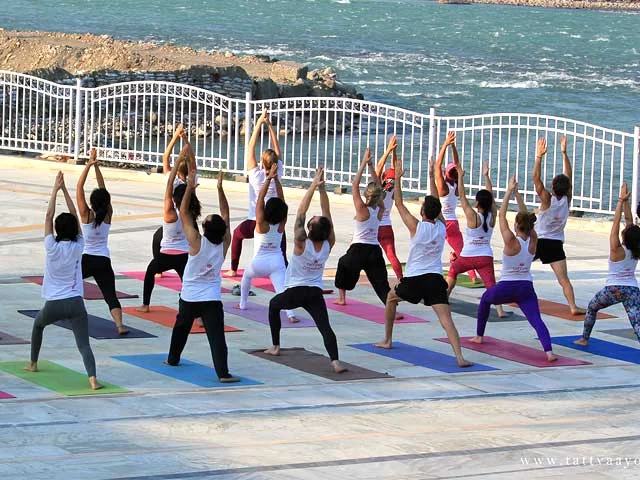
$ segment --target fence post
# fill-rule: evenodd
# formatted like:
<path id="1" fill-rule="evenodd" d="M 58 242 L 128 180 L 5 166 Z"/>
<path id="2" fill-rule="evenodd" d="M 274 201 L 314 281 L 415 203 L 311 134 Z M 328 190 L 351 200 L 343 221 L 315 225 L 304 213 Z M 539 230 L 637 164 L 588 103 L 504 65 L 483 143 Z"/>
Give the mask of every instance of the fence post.
<path id="1" fill-rule="evenodd" d="M 82 81 L 79 77 L 76 80 L 75 107 L 74 118 L 74 131 L 75 135 L 74 142 L 74 163 L 79 164 L 80 133 L 81 117 L 81 101 Z"/>
<path id="2" fill-rule="evenodd" d="M 632 169 L 633 173 L 632 184 L 632 209 L 634 212 L 638 204 L 638 200 L 639 194 L 638 190 L 639 186 L 639 180 L 638 176 L 640 167 L 639 163 L 640 161 L 640 126 L 635 126 L 634 128 L 633 143 L 634 141 L 633 150 L 633 160 Z"/>
<path id="3" fill-rule="evenodd" d="M 428 156 L 427 160 L 435 156 L 435 135 L 436 131 L 435 118 L 435 108 L 431 107 L 429 111 L 429 126 L 428 149 Z"/>
<path id="4" fill-rule="evenodd" d="M 245 95 L 245 129 L 244 150 L 244 154 L 242 160 L 243 169 L 246 171 L 246 164 L 245 160 L 249 147 L 249 142 L 252 132 L 253 127 L 252 114 L 252 94 L 250 89 Z"/>

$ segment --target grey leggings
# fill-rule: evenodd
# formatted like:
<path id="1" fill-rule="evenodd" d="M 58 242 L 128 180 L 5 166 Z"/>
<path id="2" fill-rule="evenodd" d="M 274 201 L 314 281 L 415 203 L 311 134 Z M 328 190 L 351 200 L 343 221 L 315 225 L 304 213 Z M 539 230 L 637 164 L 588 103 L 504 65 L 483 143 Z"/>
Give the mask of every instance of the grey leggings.
<path id="1" fill-rule="evenodd" d="M 88 318 L 82 297 L 79 296 L 60 300 L 46 301 L 44 306 L 39 312 L 34 322 L 31 341 L 31 361 L 37 363 L 42 342 L 44 328 L 49 325 L 63 319 L 69 319 L 72 324 L 72 329 L 75 339 L 77 347 L 82 356 L 85 368 L 89 377 L 96 376 L 96 369 L 94 356 L 89 343 L 88 324 Z"/>

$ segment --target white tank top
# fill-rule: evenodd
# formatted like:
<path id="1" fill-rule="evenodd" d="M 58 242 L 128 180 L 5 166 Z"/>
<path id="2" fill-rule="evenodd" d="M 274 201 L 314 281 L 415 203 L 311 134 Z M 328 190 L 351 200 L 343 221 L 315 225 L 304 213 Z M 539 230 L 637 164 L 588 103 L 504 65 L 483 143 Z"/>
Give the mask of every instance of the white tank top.
<path id="1" fill-rule="evenodd" d="M 81 225 L 84 239 L 85 239 L 85 244 L 83 254 L 106 257 L 109 258 L 110 254 L 108 247 L 108 237 L 111 225 L 103 222 L 96 228 L 93 223 Z"/>
<path id="2" fill-rule="evenodd" d="M 418 222 L 415 235 L 410 239 L 410 248 L 406 264 L 405 277 L 414 277 L 430 273 L 442 274 L 442 254 L 444 246 L 446 231 L 445 225 L 439 220 L 434 223 L 423 221 Z"/>
<path id="3" fill-rule="evenodd" d="M 281 249 L 280 247 L 283 233 L 278 231 L 279 225 L 269 225 L 269 231 L 266 233 L 260 233 L 256 230 L 254 234 L 254 257 L 265 257 L 274 255 L 278 255 L 282 257 Z"/>
<path id="4" fill-rule="evenodd" d="M 464 246 L 460 255 L 467 257 L 493 256 L 493 254 L 490 242 L 493 231 L 493 226 L 491 228 L 492 214 L 490 211 L 487 217 L 487 224 L 488 230 L 486 233 L 483 228 L 484 218 L 481 214 L 478 214 L 479 226 L 475 228 L 466 227 L 464 237 Z"/>
<path id="5" fill-rule="evenodd" d="M 369 212 L 369 219 L 362 221 L 355 220 L 354 231 L 352 240 L 352 244 L 363 244 L 378 245 L 378 228 L 380 224 L 378 217 L 379 206 L 375 208 L 367 207 Z"/>
<path id="6" fill-rule="evenodd" d="M 529 252 L 530 238 L 524 240 L 516 235 L 516 237 L 520 244 L 520 253 L 511 256 L 503 255 L 503 263 L 500 281 L 533 281 L 530 269 L 533 261 L 534 255 Z"/>
<path id="7" fill-rule="evenodd" d="M 316 251 L 314 244 L 310 239 L 306 239 L 304 252 L 300 255 L 291 255 L 285 278 L 285 288 L 304 286 L 323 288 L 323 274 L 325 264 L 330 254 L 331 249 L 328 241 L 324 241 L 319 252 Z"/>
<path id="8" fill-rule="evenodd" d="M 385 209 L 383 216 L 380 222 L 379 226 L 392 226 L 391 216 L 390 218 L 391 213 L 394 203 L 394 192 L 393 190 L 387 193 L 383 201 Z"/>
<path id="9" fill-rule="evenodd" d="M 223 242 L 216 245 L 210 242 L 206 237 L 202 236 L 200 250 L 195 256 L 189 255 L 182 280 L 181 299 L 190 302 L 213 301 L 217 301 L 221 300 L 221 283 L 220 270 L 224 261 L 224 249 Z"/>
<path id="10" fill-rule="evenodd" d="M 568 199 L 565 195 L 560 201 L 552 194 L 550 206 L 547 210 L 537 212 L 536 232 L 539 238 L 564 241 L 564 231 L 569 215 Z"/>
<path id="11" fill-rule="evenodd" d="M 458 203 L 458 196 L 456 195 L 457 189 L 457 184 L 452 186 L 447 182 L 445 182 L 450 192 L 445 196 L 439 198 L 442 206 L 442 215 L 445 220 L 457 220 L 456 212 L 456 208 Z"/>
<path id="12" fill-rule="evenodd" d="M 625 257 L 623 260 L 616 262 L 609 261 L 608 274 L 606 286 L 627 286 L 638 287 L 638 283 L 635 274 L 635 272 L 638 261 L 632 257 L 630 250 L 623 246 L 625 253 Z"/>
<path id="13" fill-rule="evenodd" d="M 189 252 L 189 244 L 183 229 L 182 221 L 178 212 L 177 222 L 171 223 L 167 223 L 163 221 L 163 236 L 161 242 L 161 253 L 168 251 L 177 251 L 187 253 Z"/>

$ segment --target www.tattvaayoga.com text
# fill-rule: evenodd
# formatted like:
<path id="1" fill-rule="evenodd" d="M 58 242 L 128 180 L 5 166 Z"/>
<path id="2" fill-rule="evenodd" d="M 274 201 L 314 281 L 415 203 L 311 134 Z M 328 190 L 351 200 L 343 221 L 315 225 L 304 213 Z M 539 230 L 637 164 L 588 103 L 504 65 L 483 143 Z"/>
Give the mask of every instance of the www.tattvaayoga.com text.
<path id="1" fill-rule="evenodd" d="M 625 468 L 636 467 L 640 467 L 640 457 L 615 457 L 593 456 L 585 456 L 571 457 L 568 456 L 564 457 L 521 457 L 521 465 L 544 466 L 621 466 Z"/>

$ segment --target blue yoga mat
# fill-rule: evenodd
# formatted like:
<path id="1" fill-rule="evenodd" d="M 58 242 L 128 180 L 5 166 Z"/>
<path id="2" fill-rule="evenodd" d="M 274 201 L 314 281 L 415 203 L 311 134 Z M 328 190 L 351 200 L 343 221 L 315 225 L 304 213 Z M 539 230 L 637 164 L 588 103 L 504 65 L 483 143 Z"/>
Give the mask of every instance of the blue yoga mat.
<path id="1" fill-rule="evenodd" d="M 461 373 L 475 371 L 485 371 L 500 370 L 496 368 L 476 363 L 470 367 L 462 368 L 457 365 L 455 356 L 449 355 L 410 345 L 400 342 L 393 342 L 394 348 L 389 349 L 378 348 L 369 343 L 348 345 L 351 347 L 409 363 L 415 365 L 447 373 Z"/>
<path id="2" fill-rule="evenodd" d="M 640 364 L 640 349 L 630 347 L 612 342 L 607 341 L 594 338 L 589 338 L 589 343 L 586 347 L 574 344 L 573 341 L 582 337 L 579 336 L 563 336 L 561 337 L 552 337 L 552 343 L 554 344 L 593 354 L 636 364 Z"/>
<path id="3" fill-rule="evenodd" d="M 163 363 L 167 359 L 167 354 L 140 354 L 142 355 L 113 356 L 113 358 L 135 366 L 161 374 L 175 379 L 202 387 L 209 388 L 256 385 L 260 385 L 263 383 L 244 377 L 239 377 L 242 381 L 234 383 L 223 383 L 219 382 L 212 366 L 208 366 L 183 359 L 181 359 L 179 366 L 170 366 Z"/>
<path id="4" fill-rule="evenodd" d="M 157 336 L 135 328 L 126 325 L 129 332 L 127 335 L 119 336 L 114 322 L 103 318 L 88 314 L 88 324 L 89 336 L 94 339 L 100 340 L 109 339 L 124 339 L 147 338 L 157 338 Z M 66 319 L 53 323 L 55 325 L 72 331 L 72 325 L 70 320 Z M 18 310 L 18 312 L 24 315 L 35 319 L 40 310 Z"/>

